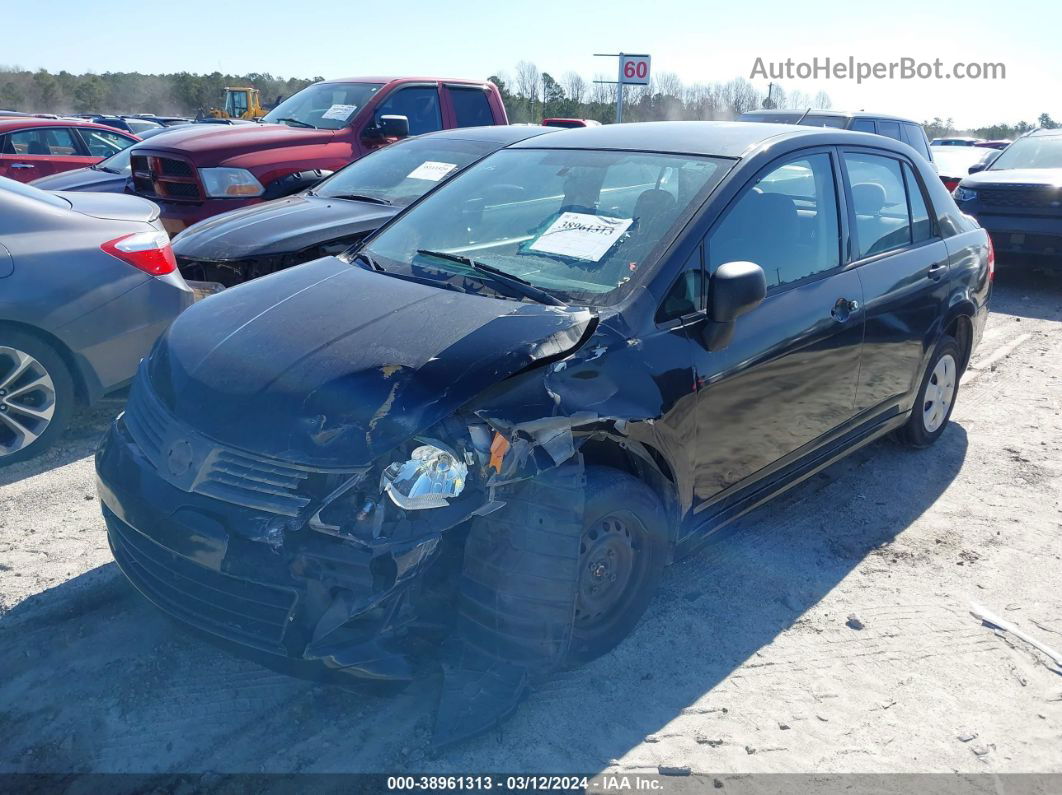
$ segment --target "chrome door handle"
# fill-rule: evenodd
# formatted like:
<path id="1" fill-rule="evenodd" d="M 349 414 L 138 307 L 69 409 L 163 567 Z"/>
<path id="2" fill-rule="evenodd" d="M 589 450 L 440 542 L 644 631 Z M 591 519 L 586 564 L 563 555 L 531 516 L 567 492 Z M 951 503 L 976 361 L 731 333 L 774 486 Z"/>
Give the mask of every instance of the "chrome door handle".
<path id="1" fill-rule="evenodd" d="M 18 163 L 14 163 L 9 166 L 13 169 L 30 169 L 35 168 L 35 165 L 31 164 Z"/>
<path id="2" fill-rule="evenodd" d="M 831 316 L 838 322 L 844 322 L 848 320 L 851 315 L 857 311 L 860 307 L 859 301 L 854 299 L 847 299 L 842 297 L 838 299 L 831 311 Z"/>

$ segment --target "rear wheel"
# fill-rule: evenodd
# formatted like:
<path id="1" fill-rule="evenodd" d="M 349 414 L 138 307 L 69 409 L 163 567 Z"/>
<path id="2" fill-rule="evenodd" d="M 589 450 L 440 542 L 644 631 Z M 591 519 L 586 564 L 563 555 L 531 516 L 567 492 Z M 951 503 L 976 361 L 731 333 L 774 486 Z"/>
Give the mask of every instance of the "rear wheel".
<path id="1" fill-rule="evenodd" d="M 0 330 L 0 465 L 11 464 L 37 455 L 58 439 L 69 423 L 75 398 L 72 378 L 63 359 L 50 345 L 26 332 Z"/>
<path id="2" fill-rule="evenodd" d="M 960 374 L 958 364 L 962 359 L 957 341 L 948 335 L 939 341 L 922 383 L 909 420 L 898 433 L 899 440 L 910 447 L 921 448 L 929 447 L 943 434 L 951 415 L 957 394 Z"/>

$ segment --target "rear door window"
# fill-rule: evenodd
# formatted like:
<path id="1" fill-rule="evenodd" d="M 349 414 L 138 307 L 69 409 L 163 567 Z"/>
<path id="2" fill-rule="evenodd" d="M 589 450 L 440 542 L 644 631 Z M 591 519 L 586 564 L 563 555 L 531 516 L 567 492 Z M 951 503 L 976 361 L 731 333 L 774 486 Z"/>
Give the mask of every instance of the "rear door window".
<path id="1" fill-rule="evenodd" d="M 911 219 L 900 161 L 888 157 L 849 152 L 844 155 L 845 170 L 850 186 L 855 217 L 859 259 L 909 246 L 912 240 Z"/>
<path id="2" fill-rule="evenodd" d="M 410 135 L 415 135 L 442 130 L 442 120 L 438 92 L 437 88 L 426 86 L 413 86 L 399 89 L 384 100 L 374 113 L 377 120 L 383 115 L 396 115 L 407 116 Z"/>
<path id="3" fill-rule="evenodd" d="M 921 155 L 927 159 L 931 158 L 923 131 L 918 125 L 905 123 L 902 124 L 903 140 L 911 146 Z"/>
<path id="4" fill-rule="evenodd" d="M 912 225 L 912 240 L 915 245 L 924 242 L 934 236 L 927 203 L 922 188 L 915 175 L 912 168 L 904 162 L 903 169 L 909 200 Z"/>
<path id="5" fill-rule="evenodd" d="M 877 120 L 877 128 L 878 134 L 886 136 L 901 141 L 900 124 L 894 121 Z"/>
<path id="6" fill-rule="evenodd" d="M 456 119 L 456 127 L 488 126 L 494 123 L 493 115 L 488 99 L 487 92 L 480 88 L 448 86 L 447 90 L 452 103 Z"/>
<path id="7" fill-rule="evenodd" d="M 849 129 L 855 131 L 859 131 L 872 133 L 876 133 L 877 131 L 873 120 L 867 119 L 854 119 L 850 124 Z"/>
<path id="8" fill-rule="evenodd" d="M 90 154 L 95 157 L 104 158 L 111 156 L 135 143 L 134 140 L 118 133 L 107 130 L 101 130 L 89 128 L 79 128 L 78 132 Z"/>

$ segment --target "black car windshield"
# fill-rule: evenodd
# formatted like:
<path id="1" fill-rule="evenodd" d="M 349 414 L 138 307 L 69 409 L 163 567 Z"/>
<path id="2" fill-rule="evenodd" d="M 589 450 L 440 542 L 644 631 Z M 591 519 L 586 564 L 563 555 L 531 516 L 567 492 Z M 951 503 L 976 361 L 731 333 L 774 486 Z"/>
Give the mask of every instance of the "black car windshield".
<path id="1" fill-rule="evenodd" d="M 446 282 L 458 277 L 486 280 L 484 272 L 459 262 L 463 257 L 504 272 L 572 303 L 610 304 L 648 271 L 679 224 L 690 216 L 725 173 L 731 161 L 694 155 L 582 150 L 507 149 L 495 153 L 449 181 L 382 231 L 365 249 L 365 254 L 388 270 Z"/>
<path id="2" fill-rule="evenodd" d="M 313 191 L 314 195 L 330 198 L 363 197 L 398 206 L 408 205 L 441 182 L 489 152 L 497 148 L 497 144 L 482 142 L 441 138 L 430 136 L 411 139 L 387 147 L 354 162 L 320 184 Z"/>
<path id="3" fill-rule="evenodd" d="M 263 122 L 283 123 L 298 127 L 311 127 L 321 129 L 337 130 L 345 127 L 348 122 L 383 86 L 378 83 L 318 83 L 304 89 L 281 103 L 263 118 Z"/>
<path id="4" fill-rule="evenodd" d="M 1008 146 L 992 164 L 988 170 L 1020 169 L 1062 168 L 1062 135 L 1052 135 L 1050 136 L 1034 136 L 1019 140 Z"/>

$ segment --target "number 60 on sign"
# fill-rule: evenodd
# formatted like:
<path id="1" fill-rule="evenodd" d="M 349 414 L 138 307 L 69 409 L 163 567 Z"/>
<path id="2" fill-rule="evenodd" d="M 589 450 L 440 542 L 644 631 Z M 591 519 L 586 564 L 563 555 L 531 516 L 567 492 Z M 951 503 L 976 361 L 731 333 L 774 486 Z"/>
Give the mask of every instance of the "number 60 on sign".
<path id="1" fill-rule="evenodd" d="M 619 62 L 619 82 L 623 84 L 648 85 L 650 81 L 650 55 L 635 55 L 621 54 Z"/>

